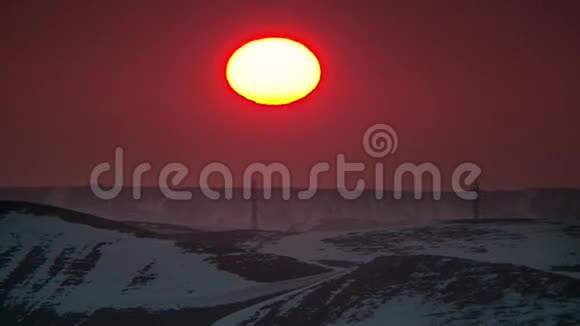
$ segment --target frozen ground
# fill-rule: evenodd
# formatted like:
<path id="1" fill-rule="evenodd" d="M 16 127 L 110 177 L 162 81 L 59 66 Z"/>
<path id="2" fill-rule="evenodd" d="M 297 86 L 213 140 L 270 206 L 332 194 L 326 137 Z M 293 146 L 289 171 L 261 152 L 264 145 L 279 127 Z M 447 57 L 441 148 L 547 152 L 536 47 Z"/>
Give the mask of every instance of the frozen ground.
<path id="1" fill-rule="evenodd" d="M 475 223 L 469 221 L 408 227 L 393 227 L 359 231 L 291 233 L 240 231 L 206 232 L 161 224 L 121 223 L 47 206 L 0 202 L 0 324 L 37 325 L 126 325 L 128 321 L 141 325 L 209 325 L 408 325 L 523 324 L 574 325 L 580 322 L 580 225 L 546 220 L 498 220 Z"/>
<path id="2" fill-rule="evenodd" d="M 344 262 L 365 263 L 376 257 L 387 255 L 404 255 L 426 254 L 466 258 L 484 262 L 503 263 L 522 265 L 546 271 L 558 272 L 574 277 L 580 277 L 580 270 L 573 271 L 580 263 L 580 225 L 546 220 L 527 220 L 503 222 L 499 220 L 495 223 L 450 223 L 412 227 L 394 227 L 378 230 L 371 230 L 352 232 L 313 232 L 291 235 L 264 245 L 260 250 L 264 252 L 270 252 L 314 262 Z"/>
<path id="3" fill-rule="evenodd" d="M 580 319 L 580 283 L 577 279 L 536 270 L 527 267 L 505 264 L 484 263 L 465 259 L 426 255 L 382 256 L 344 274 L 241 310 L 220 320 L 217 325 L 287 325 L 289 320 L 298 325 L 460 325 L 473 324 L 496 325 L 501 324 L 576 325 Z"/>
<path id="4" fill-rule="evenodd" d="M 574 224 L 540 220 L 497 220 L 479 224 L 468 221 L 413 227 L 402 227 L 352 232 L 313 232 L 291 235 L 262 245 L 260 251 L 280 254 L 343 269 L 345 274 L 244 309 L 221 320 L 218 324 L 266 325 L 283 324 L 286 319 L 302 325 L 423 325 L 508 324 L 575 325 L 580 322 L 580 227 Z"/>
<path id="5" fill-rule="evenodd" d="M 83 215 L 68 217 L 69 211 L 58 211 L 45 215 L 18 209 L 0 212 L 0 301 L 3 312 L 14 308 L 25 314 L 41 309 L 49 309 L 59 315 L 76 314 L 89 314 L 104 308 L 125 309 L 144 309 L 152 311 L 177 310 L 184 308 L 196 308 L 234 303 L 283 292 L 315 281 L 330 270 L 316 265 L 309 265 L 290 258 L 269 254 L 261 254 L 237 248 L 232 249 L 231 239 L 217 239 L 213 241 L 188 241 L 193 234 L 186 236 L 166 237 L 164 231 L 159 234 L 145 232 L 118 223 Z M 288 270 L 273 275 L 267 270 L 281 267 Z M 224 237 L 223 233 L 215 233 L 219 237 Z M 208 238 L 207 234 L 196 238 Z"/>

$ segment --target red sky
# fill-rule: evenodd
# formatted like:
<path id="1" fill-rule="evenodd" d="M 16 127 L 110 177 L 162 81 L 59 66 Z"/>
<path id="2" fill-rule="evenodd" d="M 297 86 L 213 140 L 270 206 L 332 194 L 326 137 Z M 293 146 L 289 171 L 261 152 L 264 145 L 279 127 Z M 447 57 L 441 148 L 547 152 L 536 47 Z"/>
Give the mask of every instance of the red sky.
<path id="1" fill-rule="evenodd" d="M 218 161 L 228 164 L 238 179 L 245 166 L 254 161 L 283 162 L 292 170 L 294 186 L 306 185 L 310 166 L 319 161 L 333 161 L 337 153 L 345 153 L 350 160 L 374 161 L 365 155 L 360 141 L 365 129 L 377 121 L 392 125 L 401 138 L 396 156 L 385 160 L 388 166 L 404 161 L 437 163 L 445 173 L 463 161 L 474 161 L 483 167 L 482 185 L 489 188 L 554 187 L 580 187 L 580 138 L 577 131 L 580 120 L 580 41 L 579 5 L 574 1 L 305 1 L 300 5 L 294 1 L 231 1 L 51 1 L 4 1 L 0 9 L 0 72 L 0 141 L 2 157 L 0 161 L 0 186 L 73 185 L 87 184 L 92 165 L 112 158 L 115 146 L 125 147 L 127 171 L 143 160 L 153 163 L 155 173 L 167 162 L 184 162 L 192 169 L 188 183 L 195 184 L 198 171 L 207 162 Z M 323 71 L 321 85 L 310 97 L 282 110 L 265 110 L 244 100 L 229 89 L 224 77 L 225 62 L 236 47 L 256 36 L 289 36 L 309 46 L 319 57 Z M 329 177 L 324 184 L 332 187 Z"/>

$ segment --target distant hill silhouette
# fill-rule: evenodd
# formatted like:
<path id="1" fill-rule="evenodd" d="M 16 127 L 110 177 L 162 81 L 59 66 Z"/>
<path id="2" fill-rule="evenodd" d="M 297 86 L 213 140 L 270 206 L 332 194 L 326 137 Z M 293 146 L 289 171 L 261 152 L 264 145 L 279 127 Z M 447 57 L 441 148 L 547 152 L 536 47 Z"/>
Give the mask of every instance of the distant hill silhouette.
<path id="1" fill-rule="evenodd" d="M 272 199 L 258 201 L 258 224 L 264 230 L 301 231 L 315 229 L 331 230 L 335 224 L 342 229 L 348 224 L 353 227 L 427 223 L 431 221 L 455 219 L 473 219 L 473 203 L 459 198 L 454 192 L 443 193 L 441 200 L 434 200 L 431 193 L 425 192 L 422 199 L 416 200 L 411 193 L 405 193 L 402 199 L 395 200 L 392 193 L 386 192 L 383 200 L 376 200 L 373 190 L 368 190 L 357 200 L 344 200 L 335 189 L 321 189 L 312 200 L 302 201 L 297 199 L 295 190 L 290 201 L 281 200 L 281 189 L 272 189 Z M 235 229 L 251 229 L 254 225 L 251 202 L 243 198 L 241 188 L 234 189 L 234 200 L 211 200 L 205 197 L 198 188 L 188 188 L 194 193 L 193 200 L 181 201 L 168 200 L 157 188 L 144 188 L 142 200 L 132 199 L 132 188 L 125 188 L 117 198 L 107 201 L 97 198 L 88 187 L 57 187 L 53 188 L 0 188 L 0 200 L 24 201 L 58 206 L 115 220 L 181 225 L 194 229 L 230 230 Z M 480 200 L 480 218 L 535 218 L 578 219 L 580 215 L 580 189 L 527 189 L 526 190 L 492 191 L 482 190 Z"/>

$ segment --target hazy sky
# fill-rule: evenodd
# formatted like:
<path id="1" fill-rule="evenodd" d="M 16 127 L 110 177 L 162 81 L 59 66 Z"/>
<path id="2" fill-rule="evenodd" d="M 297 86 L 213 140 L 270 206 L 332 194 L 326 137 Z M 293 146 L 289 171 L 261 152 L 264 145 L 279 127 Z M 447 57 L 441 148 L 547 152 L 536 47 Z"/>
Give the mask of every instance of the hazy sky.
<path id="1" fill-rule="evenodd" d="M 305 185 L 311 164 L 321 161 L 333 161 L 337 153 L 345 153 L 348 159 L 376 162 L 365 154 L 360 140 L 366 128 L 379 121 L 395 127 L 401 141 L 396 155 L 383 161 L 392 166 L 404 161 L 437 163 L 445 174 L 462 161 L 475 161 L 483 167 L 482 185 L 491 188 L 510 188 L 546 186 L 580 186 L 580 138 L 578 134 L 580 99 L 580 13 L 578 1 L 304 1 L 300 6 L 297 1 L 229 1 L 3 1 L 0 7 L 0 103 L 1 107 L 0 132 L 0 186 L 69 185 L 87 184 L 92 165 L 112 159 L 115 146 L 124 146 L 127 171 L 143 160 L 153 164 L 150 182 L 165 162 L 184 162 L 192 169 L 188 182 L 194 185 L 201 166 L 214 160 L 228 164 L 238 179 L 246 165 L 255 161 L 286 163 L 292 171 L 294 185 Z M 309 46 L 319 57 L 322 67 L 322 81 L 317 90 L 306 99 L 283 110 L 265 110 L 241 98 L 228 88 L 223 72 L 229 55 L 246 41 L 259 36 L 289 36 Z M 331 176 L 324 183 L 332 187 Z"/>

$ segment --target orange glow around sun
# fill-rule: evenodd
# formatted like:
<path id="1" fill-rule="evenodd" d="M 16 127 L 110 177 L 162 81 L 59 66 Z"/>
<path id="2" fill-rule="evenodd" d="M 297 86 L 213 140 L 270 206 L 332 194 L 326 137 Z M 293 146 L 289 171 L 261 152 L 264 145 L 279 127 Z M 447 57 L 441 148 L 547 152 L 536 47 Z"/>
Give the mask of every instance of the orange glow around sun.
<path id="1" fill-rule="evenodd" d="M 321 71 L 319 62 L 315 55 L 305 46 L 295 41 L 284 38 L 263 38 L 247 43 L 234 52 L 227 63 L 226 72 L 226 77 L 231 88 L 237 93 L 247 99 L 263 105 L 282 105 L 291 103 L 305 97 L 314 90 L 320 81 Z"/>

